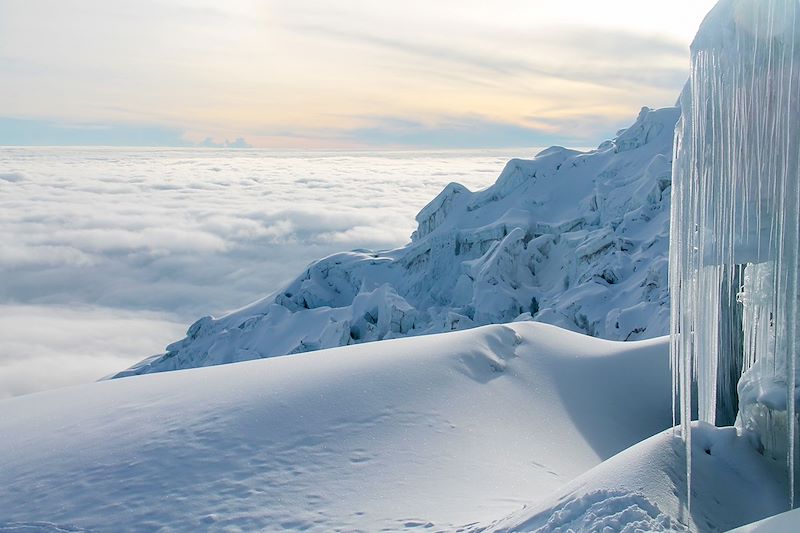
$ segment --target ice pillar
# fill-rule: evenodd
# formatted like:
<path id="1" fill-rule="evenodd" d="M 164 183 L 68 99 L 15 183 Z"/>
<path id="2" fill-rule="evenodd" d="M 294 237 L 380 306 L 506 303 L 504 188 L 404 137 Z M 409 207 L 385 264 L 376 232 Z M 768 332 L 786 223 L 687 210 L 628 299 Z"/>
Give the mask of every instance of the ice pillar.
<path id="1" fill-rule="evenodd" d="M 763 453 L 785 460 L 794 496 L 798 360 L 798 312 L 800 253 L 800 36 L 800 0 L 721 0 L 705 19 L 691 48 L 691 75 L 681 97 L 682 118 L 677 127 L 673 181 L 670 256 L 672 358 L 675 413 L 690 452 L 688 424 L 692 415 L 692 398 L 696 400 L 699 420 L 729 425 L 738 414 L 737 425 L 752 436 Z"/>

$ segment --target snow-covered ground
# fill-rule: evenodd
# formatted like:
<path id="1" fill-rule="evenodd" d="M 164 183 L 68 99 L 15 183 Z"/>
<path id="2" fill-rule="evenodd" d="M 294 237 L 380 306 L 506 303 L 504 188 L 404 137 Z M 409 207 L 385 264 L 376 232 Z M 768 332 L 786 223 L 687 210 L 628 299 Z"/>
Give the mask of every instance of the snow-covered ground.
<path id="1" fill-rule="evenodd" d="M 391 340 L 227 365 L 131 377 L 29 395 L 0 402 L 0 531 L 150 531 L 154 530 L 379 531 L 615 531 L 721 531 L 785 510 L 785 488 L 752 446 L 729 429 L 696 428 L 692 514 L 685 511 L 685 469 L 682 443 L 667 428 L 671 423 L 667 338 L 624 343 L 597 339 L 539 323 L 525 322 L 422 337 Z"/>
<path id="2" fill-rule="evenodd" d="M 667 274 L 673 130 L 679 114 L 678 108 L 644 109 L 630 127 L 588 153 L 552 146 L 532 160 L 510 160 L 494 185 L 476 192 L 452 182 L 416 216 L 417 228 L 407 246 L 387 251 L 358 250 L 335 254 L 313 263 L 300 276 L 264 299 L 219 319 L 204 317 L 190 327 L 186 338 L 167 347 L 167 353 L 147 359 L 119 376 L 212 365 L 309 351 L 369 341 L 464 329 L 481 325 L 531 319 L 613 340 L 634 340 L 666 334 L 669 322 Z"/>
<path id="3" fill-rule="evenodd" d="M 534 531 L 540 533 L 564 531 L 587 532 L 608 531 L 630 533 L 641 531 L 724 531 L 787 510 L 789 501 L 780 465 L 759 455 L 749 440 L 738 435 L 734 428 L 718 428 L 705 424 L 693 426 L 692 473 L 692 492 L 691 507 L 687 509 L 685 457 L 683 442 L 669 429 L 629 448 L 578 477 L 540 502 L 491 525 L 487 530 L 503 533 Z"/>
<path id="4" fill-rule="evenodd" d="M 797 531 L 800 520 L 800 509 L 793 509 L 795 510 L 785 512 L 778 515 L 772 516 L 754 523 L 746 525 L 731 531 L 730 533 L 792 533 Z"/>
<path id="5" fill-rule="evenodd" d="M 616 453 L 671 425 L 667 341 L 663 339 L 624 343 L 601 340 L 531 322 L 483 327 L 467 331 L 374 343 L 214 367 L 139 376 L 44 392 L 0 401 L 0 531 L 10 523 L 33 522 L 98 531 L 171 529 L 184 530 L 239 528 L 249 530 L 379 531 L 416 528 L 436 531 L 483 527 L 548 495 Z"/>

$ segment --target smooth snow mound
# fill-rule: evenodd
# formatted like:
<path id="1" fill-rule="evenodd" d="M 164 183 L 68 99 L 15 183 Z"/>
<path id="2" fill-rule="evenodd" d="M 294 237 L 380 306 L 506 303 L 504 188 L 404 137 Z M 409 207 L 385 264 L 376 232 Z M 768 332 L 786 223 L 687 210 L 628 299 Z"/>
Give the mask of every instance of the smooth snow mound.
<path id="1" fill-rule="evenodd" d="M 493 186 L 476 192 L 452 182 L 416 216 L 418 226 L 407 246 L 387 251 L 359 250 L 336 254 L 313 263 L 299 277 L 269 297 L 219 319 L 205 317 L 192 324 L 184 339 L 167 346 L 167 352 L 143 361 L 116 377 L 249 360 L 378 340 L 450 331 L 518 320 L 535 320 L 611 340 L 636 340 L 666 334 L 669 325 L 667 267 L 673 130 L 680 111 L 676 108 L 644 109 L 632 126 L 588 153 L 553 146 L 530 160 L 511 159 Z"/>
<path id="2" fill-rule="evenodd" d="M 596 339 L 542 324 L 528 322 L 339 348 L 334 353 L 319 352 L 89 384 L 0 401 L 0 531 L 31 531 L 46 525 L 53 531 L 239 530 L 294 531 L 475 530 L 521 508 L 523 504 L 545 498 L 606 459 L 671 425 L 667 339 L 621 343 Z M 653 513 L 644 502 L 637 500 L 643 513 Z"/>

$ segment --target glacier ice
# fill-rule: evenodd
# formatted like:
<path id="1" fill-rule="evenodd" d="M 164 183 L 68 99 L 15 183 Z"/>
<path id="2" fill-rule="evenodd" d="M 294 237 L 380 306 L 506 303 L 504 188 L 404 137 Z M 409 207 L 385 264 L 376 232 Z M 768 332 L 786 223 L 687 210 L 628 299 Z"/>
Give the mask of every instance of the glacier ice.
<path id="1" fill-rule="evenodd" d="M 695 399 L 700 421 L 725 425 L 734 423 L 754 440 L 764 454 L 786 462 L 793 504 L 796 457 L 796 427 L 798 336 L 798 266 L 800 262 L 800 35 L 800 4 L 795 0 L 721 0 L 707 16 L 691 48 L 691 77 L 680 99 L 682 114 L 676 132 L 670 252 L 671 321 L 674 401 L 688 452 L 691 448 L 689 425 Z"/>
<path id="2" fill-rule="evenodd" d="M 147 359 L 118 376 L 211 365 L 302 352 L 376 340 L 465 329 L 481 325 L 530 319 L 613 340 L 637 340 L 666 334 L 669 328 L 667 265 L 672 142 L 679 111 L 674 107 L 655 110 L 644 108 L 633 125 L 588 153 L 554 146 L 541 152 L 532 160 L 511 159 L 493 186 L 474 192 L 457 183 L 450 184 L 416 216 L 417 228 L 406 247 L 385 251 L 358 250 L 335 254 L 311 264 L 298 278 L 270 296 L 221 318 L 204 317 L 189 328 L 186 338 L 167 347 L 167 353 Z"/>

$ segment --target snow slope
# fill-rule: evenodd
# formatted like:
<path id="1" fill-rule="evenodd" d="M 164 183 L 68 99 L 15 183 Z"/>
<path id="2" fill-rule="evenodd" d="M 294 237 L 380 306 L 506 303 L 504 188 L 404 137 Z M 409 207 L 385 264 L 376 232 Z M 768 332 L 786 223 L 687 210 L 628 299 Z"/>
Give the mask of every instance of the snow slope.
<path id="1" fill-rule="evenodd" d="M 620 343 L 592 338 L 544 324 L 526 322 L 430 336 L 385 341 L 285 357 L 107 381 L 13 398 L 0 403 L 0 531 L 111 531 L 192 530 L 347 531 L 480 529 L 534 501 L 545 498 L 608 458 L 671 425 L 667 339 Z"/>
<path id="2" fill-rule="evenodd" d="M 203 317 L 189 328 L 186 338 L 168 346 L 166 353 L 143 361 L 116 377 L 263 358 L 377 340 L 471 328 L 480 325 L 532 319 L 612 340 L 634 340 L 662 335 L 668 332 L 667 259 L 673 130 L 680 111 L 675 108 L 643 109 L 634 124 L 595 150 L 585 153 L 558 147 L 547 148 L 531 161 L 511 159 L 493 186 L 476 193 L 452 182 L 416 216 L 418 227 L 407 246 L 383 252 L 360 250 L 336 254 L 315 262 L 287 286 L 264 299 L 221 318 Z"/>
<path id="3" fill-rule="evenodd" d="M 729 533 L 792 533 L 800 530 L 800 509 L 794 509 L 794 510 L 782 513 L 736 529 Z"/>
<path id="4" fill-rule="evenodd" d="M 692 427 L 692 462 L 693 476 L 691 512 L 686 509 L 686 458 L 684 444 L 670 429 L 637 444 L 578 477 L 537 504 L 491 525 L 483 530 L 500 533 L 521 532 L 552 533 L 562 531 L 590 532 L 605 531 L 632 533 L 639 531 L 696 531 L 701 532 L 724 531 L 785 511 L 789 504 L 780 464 L 766 459 L 756 451 L 748 439 L 738 436 L 735 428 L 716 428 L 703 422 Z"/>

